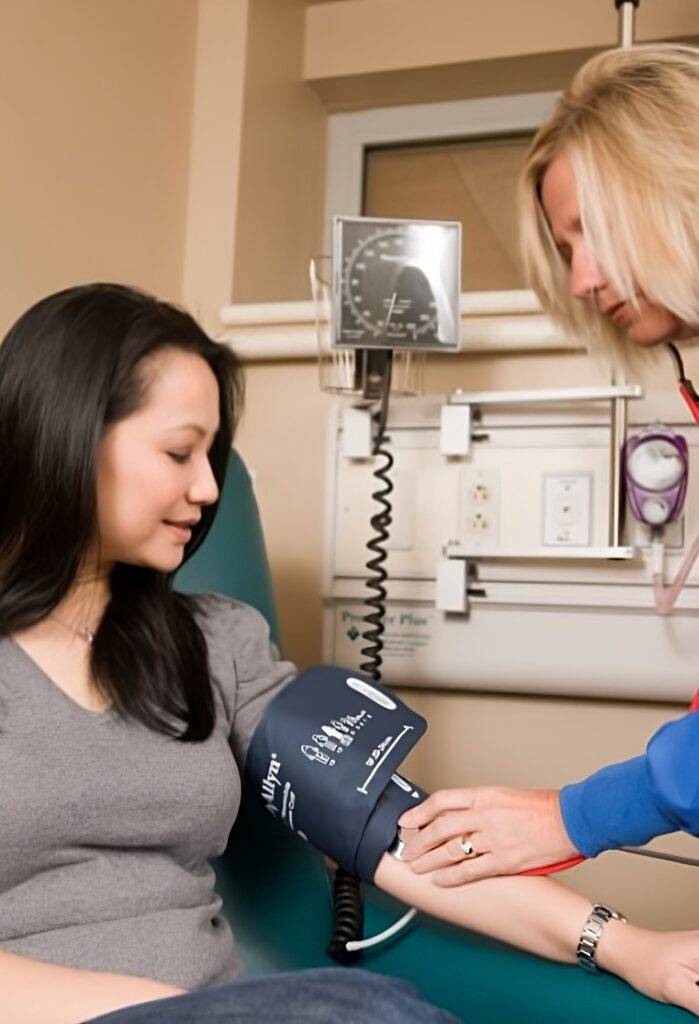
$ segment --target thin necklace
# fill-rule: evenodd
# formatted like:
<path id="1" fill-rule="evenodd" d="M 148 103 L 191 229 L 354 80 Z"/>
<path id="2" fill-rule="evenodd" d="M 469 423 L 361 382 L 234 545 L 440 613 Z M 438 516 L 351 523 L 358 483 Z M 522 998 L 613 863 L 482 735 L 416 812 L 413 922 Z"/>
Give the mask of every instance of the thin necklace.
<path id="1" fill-rule="evenodd" d="M 50 613 L 48 617 L 53 619 L 63 628 L 89 645 L 93 645 L 96 635 L 96 630 L 86 625 L 84 625 L 76 629 L 66 624 L 53 613 Z M 108 573 L 106 574 L 98 574 L 94 576 L 87 576 L 78 580 L 78 585 L 85 583 L 108 578 Z"/>
<path id="2" fill-rule="evenodd" d="M 56 615 L 52 613 L 47 617 L 51 618 L 73 635 L 77 636 L 89 645 L 93 645 L 96 633 L 97 631 L 85 625 L 77 629 L 77 630 L 62 622 Z"/>

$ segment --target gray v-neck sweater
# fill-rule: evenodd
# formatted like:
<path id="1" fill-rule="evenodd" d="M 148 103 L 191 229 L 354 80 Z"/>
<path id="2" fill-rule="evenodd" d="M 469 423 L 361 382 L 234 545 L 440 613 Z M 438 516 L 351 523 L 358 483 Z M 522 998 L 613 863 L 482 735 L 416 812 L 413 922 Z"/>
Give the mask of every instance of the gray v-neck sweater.
<path id="1" fill-rule="evenodd" d="M 231 979 L 239 970 L 231 931 L 222 914 L 209 859 L 222 853 L 240 804 L 240 774 L 249 740 L 266 704 L 295 674 L 292 664 L 276 660 L 264 618 L 252 608 L 212 593 L 204 598 L 197 618 L 205 634 L 217 710 L 215 730 L 204 743 L 182 743 L 120 717 L 112 710 L 103 713 L 86 710 L 66 695 L 10 637 L 0 638 L 0 949 L 59 964 L 150 977 L 190 989 Z"/>

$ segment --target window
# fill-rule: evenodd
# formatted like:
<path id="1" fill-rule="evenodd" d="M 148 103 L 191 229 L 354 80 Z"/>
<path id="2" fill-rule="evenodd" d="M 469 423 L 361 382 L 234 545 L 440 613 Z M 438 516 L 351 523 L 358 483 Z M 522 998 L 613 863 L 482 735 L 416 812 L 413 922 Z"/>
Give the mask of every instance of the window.
<path id="1" fill-rule="evenodd" d="M 516 183 L 531 134 L 469 139 L 446 143 L 399 146 L 366 147 L 365 156 L 362 213 L 369 216 L 417 219 L 456 220 L 462 222 L 462 291 L 514 290 L 525 287 L 519 263 L 517 230 Z"/>
<path id="2" fill-rule="evenodd" d="M 525 288 L 519 268 L 515 184 L 525 149 L 533 133 L 548 117 L 560 93 L 544 92 L 336 113 L 329 117 L 328 134 L 324 253 L 331 252 L 332 219 L 336 214 L 459 220 L 463 223 L 462 298 L 462 350 L 466 352 L 499 352 L 577 349 L 580 343 L 561 334 L 541 312 L 536 296 Z"/>
<path id="3" fill-rule="evenodd" d="M 334 214 L 414 217 L 461 220 L 464 226 L 463 237 L 464 251 L 462 285 L 464 292 L 517 291 L 523 287 L 517 259 L 515 183 L 525 148 L 533 132 L 548 117 L 559 93 L 545 92 L 386 108 L 333 114 L 329 120 L 326 204 L 326 251 L 330 251 L 331 221 Z M 513 311 L 511 300 L 502 310 Z"/>

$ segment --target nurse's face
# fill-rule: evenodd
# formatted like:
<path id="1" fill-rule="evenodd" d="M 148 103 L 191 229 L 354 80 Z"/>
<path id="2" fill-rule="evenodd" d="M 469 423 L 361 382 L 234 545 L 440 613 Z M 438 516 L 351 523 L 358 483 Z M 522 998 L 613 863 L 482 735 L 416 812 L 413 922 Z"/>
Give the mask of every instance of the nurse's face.
<path id="1" fill-rule="evenodd" d="M 218 489 L 207 455 L 219 427 L 219 392 L 217 380 L 206 362 L 197 355 L 175 349 L 164 349 L 148 359 L 147 368 L 150 384 L 145 402 L 141 408 L 109 429 L 101 441 L 98 458 L 97 503 L 102 565 L 110 566 L 117 560 L 170 572 L 182 562 L 185 546 L 191 535 L 190 526 L 200 519 L 203 507 L 217 501 Z"/>
<path id="2" fill-rule="evenodd" d="M 542 204 L 559 252 L 570 269 L 570 289 L 573 296 L 583 300 L 593 298 L 602 314 L 624 331 L 629 340 L 639 345 L 649 346 L 687 335 L 685 325 L 666 309 L 650 302 L 639 292 L 637 310 L 621 299 L 596 266 L 583 235 L 576 185 L 572 164 L 564 152 L 555 157 L 545 172 L 542 180 L 541 193 Z"/>

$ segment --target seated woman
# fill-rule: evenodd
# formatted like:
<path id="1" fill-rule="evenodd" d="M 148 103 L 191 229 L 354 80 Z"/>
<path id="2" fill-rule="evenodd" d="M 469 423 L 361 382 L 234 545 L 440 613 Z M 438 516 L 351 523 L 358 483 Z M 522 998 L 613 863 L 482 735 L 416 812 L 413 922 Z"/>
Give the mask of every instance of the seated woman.
<path id="1" fill-rule="evenodd" d="M 19 319 L 0 346 L 0 784 L 3 826 L 0 848 L 0 981 L 4 1024 L 76 1024 L 90 1020 L 135 1022 L 276 1020 L 282 1000 L 285 1019 L 392 1024 L 455 1019 L 423 1001 L 410 985 L 364 972 L 329 969 L 238 981 L 236 955 L 208 860 L 222 853 L 238 809 L 246 747 L 266 705 L 296 675 L 292 664 L 274 659 L 263 618 L 249 607 L 218 595 L 186 596 L 172 591 L 172 575 L 201 543 L 213 521 L 243 392 L 234 354 L 209 339 L 187 313 L 121 285 L 98 284 L 68 289 L 40 301 Z M 578 939 L 591 909 L 589 901 L 544 878 L 498 878 L 447 892 L 386 853 L 376 869 L 375 884 L 415 907 L 553 959 L 573 963 Z M 699 933 L 655 933 L 611 919 L 598 946 L 597 962 L 651 996 L 699 1011 L 699 989 L 694 984 Z"/>

